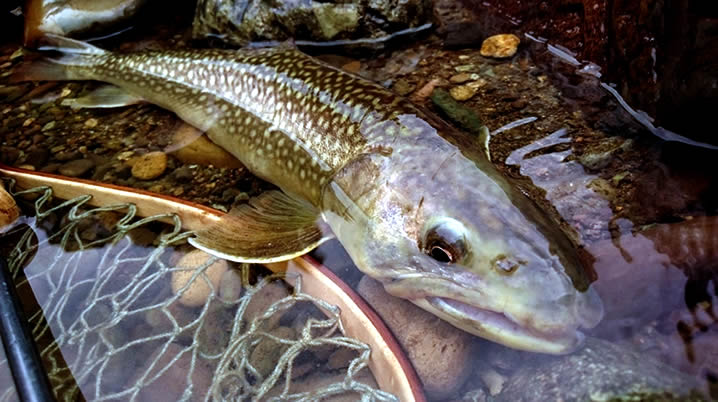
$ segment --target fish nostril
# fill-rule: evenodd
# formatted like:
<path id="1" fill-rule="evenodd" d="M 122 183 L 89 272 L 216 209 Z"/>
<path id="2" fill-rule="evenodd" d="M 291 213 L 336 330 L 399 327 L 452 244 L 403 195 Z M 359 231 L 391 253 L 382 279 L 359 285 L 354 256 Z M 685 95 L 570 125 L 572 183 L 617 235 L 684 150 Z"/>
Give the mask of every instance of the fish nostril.
<path id="1" fill-rule="evenodd" d="M 493 259 L 491 263 L 494 268 L 500 273 L 506 275 L 510 275 L 517 271 L 519 267 L 526 264 L 526 262 L 522 260 L 504 255 L 500 254 Z"/>

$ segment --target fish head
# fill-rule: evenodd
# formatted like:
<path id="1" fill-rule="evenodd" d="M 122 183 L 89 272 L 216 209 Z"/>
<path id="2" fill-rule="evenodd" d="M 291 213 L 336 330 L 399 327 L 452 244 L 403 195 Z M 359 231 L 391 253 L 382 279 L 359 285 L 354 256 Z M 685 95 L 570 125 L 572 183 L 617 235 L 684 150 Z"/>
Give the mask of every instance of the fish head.
<path id="1" fill-rule="evenodd" d="M 548 224 L 545 218 L 525 195 L 516 190 L 487 162 L 484 167 L 463 156 L 456 148 L 435 145 L 393 151 L 391 156 L 367 155 L 345 169 L 329 187 L 334 203 L 340 206 L 325 214 L 325 218 L 360 270 L 381 282 L 388 293 L 408 300 L 459 328 L 476 335 L 517 349 L 554 354 L 568 353 L 580 345 L 583 338 L 580 328 L 592 328 L 603 316 L 602 304 L 567 237 L 559 229 Z"/>

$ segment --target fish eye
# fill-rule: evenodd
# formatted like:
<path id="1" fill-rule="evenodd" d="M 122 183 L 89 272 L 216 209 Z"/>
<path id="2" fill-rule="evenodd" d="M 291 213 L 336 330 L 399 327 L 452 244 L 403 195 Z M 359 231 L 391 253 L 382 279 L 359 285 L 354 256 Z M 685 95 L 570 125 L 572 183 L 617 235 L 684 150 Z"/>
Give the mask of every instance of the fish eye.
<path id="1" fill-rule="evenodd" d="M 435 260 L 442 263 L 455 263 L 460 261 L 466 256 L 466 244 L 463 225 L 458 221 L 451 219 L 444 219 L 444 220 L 432 226 L 425 234 L 421 247 L 424 252 Z"/>

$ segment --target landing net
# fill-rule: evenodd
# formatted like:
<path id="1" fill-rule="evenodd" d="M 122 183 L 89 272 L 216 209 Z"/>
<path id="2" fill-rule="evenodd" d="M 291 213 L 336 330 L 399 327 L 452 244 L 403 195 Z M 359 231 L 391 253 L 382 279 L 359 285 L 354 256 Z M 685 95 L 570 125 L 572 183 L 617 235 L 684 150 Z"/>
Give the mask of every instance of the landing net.
<path id="1" fill-rule="evenodd" d="M 51 188 L 41 187 L 15 192 L 12 180 L 8 182 L 9 192 L 18 200 L 29 201 L 31 216 L 22 218 L 0 237 L 0 241 L 29 320 L 56 397 L 60 400 L 274 400 L 303 401 L 318 400 L 346 394 L 351 400 L 374 401 L 395 401 L 396 397 L 377 389 L 367 367 L 370 351 L 367 345 L 344 335 L 338 308 L 302 292 L 301 277 L 264 273 L 258 266 L 230 265 L 219 282 L 207 274 L 218 259 L 211 257 L 194 267 L 178 266 L 177 261 L 191 250 L 185 241 L 192 233 L 183 230 L 179 217 L 169 214 L 137 219 L 135 205 L 123 204 L 94 208 L 86 205 L 90 195 L 55 203 Z M 198 288 L 208 290 L 206 300 L 189 308 L 179 299 Z M 0 401 L 17 400 L 13 386 L 1 382 Z M 173 292 L 171 283 L 180 271 L 190 279 Z M 9 373 L 5 359 L 0 360 L 0 373 Z M 170 219 L 170 225 L 159 222 Z"/>

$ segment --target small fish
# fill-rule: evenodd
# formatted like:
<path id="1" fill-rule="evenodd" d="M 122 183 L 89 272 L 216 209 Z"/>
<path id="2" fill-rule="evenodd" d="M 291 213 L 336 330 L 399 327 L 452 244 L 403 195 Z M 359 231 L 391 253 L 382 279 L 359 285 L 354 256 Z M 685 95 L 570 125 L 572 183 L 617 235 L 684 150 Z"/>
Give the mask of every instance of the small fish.
<path id="1" fill-rule="evenodd" d="M 486 150 L 476 149 L 477 141 L 380 86 L 332 67 L 286 46 L 272 49 L 147 51 L 124 54 L 107 52 L 77 41 L 51 37 L 62 56 L 29 64 L 14 75 L 14 80 L 100 80 L 114 85 L 68 103 L 75 107 L 115 107 L 145 100 L 172 111 L 242 161 L 254 174 L 277 185 L 282 191 L 271 191 L 228 213 L 223 223 L 196 234 L 193 245 L 227 259 L 246 262 L 275 262 L 298 256 L 316 247 L 327 238 L 324 225 L 337 237 L 361 271 L 382 282 L 388 293 L 407 299 L 463 330 L 514 348 L 554 354 L 567 353 L 579 346 L 583 337 L 580 329 L 596 326 L 603 314 L 602 304 L 567 237 L 550 223 L 530 200 L 508 183 L 486 158 Z"/>

